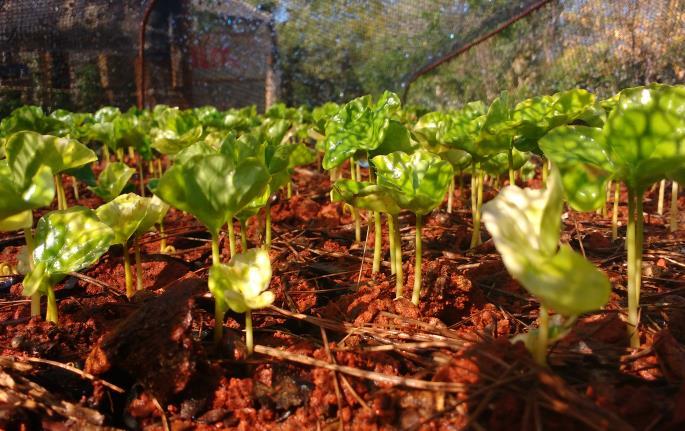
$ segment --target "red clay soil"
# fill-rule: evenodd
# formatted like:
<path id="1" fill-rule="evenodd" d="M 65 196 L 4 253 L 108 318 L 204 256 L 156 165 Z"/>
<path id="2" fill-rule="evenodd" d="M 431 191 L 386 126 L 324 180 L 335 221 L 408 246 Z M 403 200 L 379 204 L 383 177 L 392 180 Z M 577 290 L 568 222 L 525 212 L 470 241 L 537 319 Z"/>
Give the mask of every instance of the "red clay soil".
<path id="1" fill-rule="evenodd" d="M 581 317 L 573 331 L 549 351 L 549 368 L 536 367 L 522 343 L 509 341 L 536 323 L 538 304 L 509 276 L 485 231 L 483 245 L 469 252 L 470 214 L 457 193 L 455 213 L 446 215 L 444 207 L 427 217 L 424 230 L 423 291 L 418 308 L 405 299 L 396 300 L 386 247 L 381 274 L 372 275 L 373 231 L 365 244 L 355 244 L 352 217 L 342 205 L 328 202 L 329 178 L 312 166 L 296 171 L 292 199 L 280 194 L 272 206 L 274 241 L 272 250 L 274 307 L 254 312 L 255 343 L 263 348 L 248 358 L 243 340 L 243 316 L 228 312 L 221 346 L 212 344 L 213 301 L 207 290 L 206 276 L 211 257 L 207 232 L 190 216 L 171 209 L 164 224 L 173 253 L 161 254 L 158 233 L 147 234 L 142 240 L 144 290 L 128 301 L 125 296 L 121 248 L 114 247 L 82 277 L 68 277 L 57 286 L 60 326 L 30 319 L 19 276 L 0 277 L 0 349 L 15 365 L 0 362 L 0 394 L 11 393 L 6 376 L 15 384 L 14 398 L 21 382 L 45 389 L 51 398 L 34 404 L 0 401 L 0 425 L 5 429 L 75 429 L 108 427 L 128 429 L 344 430 L 499 430 L 526 429 L 685 430 L 685 253 L 682 233 L 668 234 L 664 217 L 654 215 L 656 190 L 646 195 L 646 224 L 641 349 L 629 350 L 621 311 L 625 305 L 625 255 L 623 241 L 611 242 L 609 219 L 595 214 L 568 213 L 563 238 L 608 273 L 615 289 L 606 309 Z M 401 215 L 406 292 L 413 286 L 413 215 Z M 0 235 L 0 261 L 15 265 L 23 238 L 15 234 Z M 67 186 L 69 203 L 95 207 L 102 202 L 83 186 L 78 203 Z M 248 242 L 256 244 L 263 230 L 262 218 L 250 220 Z M 227 242 L 222 232 L 223 260 L 228 258 Z M 28 362 L 28 358 L 40 358 L 58 363 Z M 620 219 L 625 221 L 625 206 L 620 207 Z M 486 188 L 486 200 L 495 194 Z M 54 408 L 60 403 L 73 409 Z"/>

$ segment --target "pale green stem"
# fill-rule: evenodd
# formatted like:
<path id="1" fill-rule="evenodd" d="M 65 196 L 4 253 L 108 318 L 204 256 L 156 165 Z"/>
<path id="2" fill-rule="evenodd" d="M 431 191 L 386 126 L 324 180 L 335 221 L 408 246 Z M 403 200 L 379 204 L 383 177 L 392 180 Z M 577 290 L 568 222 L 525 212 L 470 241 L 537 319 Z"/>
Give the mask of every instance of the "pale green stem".
<path id="1" fill-rule="evenodd" d="M 396 274 L 396 262 L 395 255 L 396 251 L 395 246 L 395 234 L 394 221 L 394 217 L 387 213 L 388 238 L 389 242 L 389 246 L 391 269 L 391 273 L 392 275 Z"/>
<path id="2" fill-rule="evenodd" d="M 359 243 L 360 241 L 361 243 L 361 220 L 360 216 L 359 211 L 356 207 L 351 206 L 351 211 L 353 216 L 355 227 L 355 242 Z"/>
<path id="3" fill-rule="evenodd" d="M 147 166 L 148 174 L 153 177 L 157 176 L 156 175 L 155 160 L 152 160 L 152 159 L 148 161 Z"/>
<path id="4" fill-rule="evenodd" d="M 51 322 L 58 324 L 58 309 L 55 295 L 53 287 L 49 286 L 47 289 L 47 304 L 46 317 L 46 321 Z"/>
<path id="5" fill-rule="evenodd" d="M 605 202 L 602 207 L 602 217 L 606 218 L 608 215 L 608 204 L 611 191 L 612 182 L 610 181 L 606 184 L 605 191 Z"/>
<path id="6" fill-rule="evenodd" d="M 252 313 L 249 308 L 245 313 L 245 338 L 248 356 L 252 354 L 254 350 L 253 331 L 252 317 Z"/>
<path id="7" fill-rule="evenodd" d="M 33 256 L 34 244 L 34 240 L 31 228 L 24 228 L 24 235 L 26 244 L 29 268 L 33 270 L 34 264 Z M 31 317 L 40 316 L 40 294 L 41 293 L 37 292 L 31 295 Z"/>
<path id="8" fill-rule="evenodd" d="M 374 223 L 374 253 L 372 269 L 372 274 L 376 274 L 380 271 L 380 267 L 382 255 L 382 229 L 381 214 L 377 211 L 373 211 Z M 369 181 L 373 183 L 376 182 L 373 169 L 370 165 L 369 167 Z"/>
<path id="9" fill-rule="evenodd" d="M 156 159 L 156 163 L 158 172 L 158 178 L 161 178 L 162 174 L 163 176 L 163 171 L 161 159 L 157 158 L 159 159 Z"/>
<path id="10" fill-rule="evenodd" d="M 271 249 L 272 238 L 271 223 L 271 206 L 270 199 L 268 199 L 265 208 L 265 247 L 267 251 Z"/>
<path id="11" fill-rule="evenodd" d="M 357 181 L 362 181 L 361 171 L 361 167 L 359 163 L 355 164 L 356 172 L 356 177 Z"/>
<path id="12" fill-rule="evenodd" d="M 350 171 L 350 176 L 352 180 L 357 181 L 355 166 L 353 157 L 349 159 Z"/>
<path id="13" fill-rule="evenodd" d="M 77 201 L 81 198 L 80 197 L 78 189 L 78 182 L 76 178 L 72 176 L 71 179 L 73 192 L 75 200 Z"/>
<path id="14" fill-rule="evenodd" d="M 481 220 L 481 213 L 483 193 L 483 177 L 481 173 L 476 174 L 475 186 L 476 186 L 475 204 L 475 208 L 473 214 L 473 232 L 470 247 L 471 248 L 477 247 L 481 242 L 480 230 Z"/>
<path id="15" fill-rule="evenodd" d="M 670 211 L 670 215 L 669 226 L 670 232 L 675 232 L 678 227 L 678 192 L 679 186 L 677 181 L 673 181 L 672 185 L 672 189 Z"/>
<path id="16" fill-rule="evenodd" d="M 166 239 L 167 241 L 166 235 L 164 232 L 164 227 L 163 220 L 161 220 L 159 225 L 160 241 L 160 253 L 164 254 L 165 252 L 166 254 L 167 243 Z"/>
<path id="17" fill-rule="evenodd" d="M 212 264 L 215 265 L 219 265 L 220 263 L 219 237 L 218 232 L 213 232 L 211 235 L 212 258 Z"/>
<path id="18" fill-rule="evenodd" d="M 534 359 L 538 365 L 545 366 L 546 364 L 547 351 L 549 328 L 549 317 L 547 309 L 544 305 L 540 304 L 538 332 L 538 338 L 535 347 Z"/>
<path id="19" fill-rule="evenodd" d="M 133 287 L 133 278 L 131 265 L 130 260 L 130 256 L 127 244 L 123 244 L 123 257 L 125 274 L 125 278 L 126 294 L 129 299 L 135 294 Z"/>
<path id="20" fill-rule="evenodd" d="M 139 240 L 136 236 L 134 239 L 134 253 L 136 269 L 136 287 L 137 291 L 143 290 L 143 278 L 142 263 L 140 245 Z"/>
<path id="21" fill-rule="evenodd" d="M 508 150 L 508 165 L 509 181 L 509 185 L 515 185 L 515 172 L 513 166 L 513 149 L 510 144 L 510 146 Z"/>
<path id="22" fill-rule="evenodd" d="M 230 256 L 231 258 L 236 255 L 236 244 L 234 228 L 233 222 L 233 218 L 231 217 L 227 223 L 228 227 L 228 232 L 229 246 Z"/>
<path id="23" fill-rule="evenodd" d="M 421 235 L 422 225 L 422 216 L 419 214 L 416 215 L 415 250 L 415 263 L 414 284 L 412 298 L 412 304 L 418 305 L 420 297 L 420 293 L 422 281 L 422 239 Z"/>
<path id="24" fill-rule="evenodd" d="M 614 196 L 612 218 L 612 240 L 616 240 L 618 237 L 618 214 L 620 195 L 620 186 L 621 186 L 619 181 L 617 181 L 614 188 Z"/>
<path id="25" fill-rule="evenodd" d="M 247 250 L 247 229 L 246 220 L 240 218 L 239 222 L 240 226 L 241 242 L 241 252 L 245 253 Z"/>
<path id="26" fill-rule="evenodd" d="M 116 154 L 117 158 L 120 162 L 124 163 L 124 152 L 123 148 L 117 148 L 116 150 Z"/>
<path id="27" fill-rule="evenodd" d="M 223 308 L 221 303 L 215 298 L 215 315 L 214 338 L 215 345 L 219 345 L 222 339 L 223 331 L 223 319 L 225 311 Z M 218 232 L 212 232 L 211 235 L 212 259 L 212 265 L 220 265 L 219 235 Z"/>
<path id="28" fill-rule="evenodd" d="M 448 191 L 447 208 L 447 213 L 450 214 L 452 213 L 453 205 L 453 201 L 455 189 L 455 177 L 453 176 L 449 185 Z"/>
<path id="29" fill-rule="evenodd" d="M 547 179 L 549 170 L 548 160 L 543 158 L 542 171 L 542 181 L 543 185 L 546 184 Z"/>
<path id="30" fill-rule="evenodd" d="M 215 297 L 215 318 L 214 335 L 214 339 L 215 345 L 219 345 L 223 337 L 223 322 L 225 311 L 222 307 L 217 299 Z"/>
<path id="31" fill-rule="evenodd" d="M 379 272 L 380 268 L 382 248 L 382 233 L 381 214 L 377 211 L 373 211 L 374 219 L 374 255 L 373 260 L 372 273 L 375 274 Z"/>
<path id="32" fill-rule="evenodd" d="M 105 167 L 109 164 L 110 160 L 110 154 L 109 147 L 105 144 L 104 144 L 102 149 L 103 151 L 103 156 L 105 160 Z"/>
<path id="33" fill-rule="evenodd" d="M 662 215 L 663 216 L 665 191 L 666 181 L 665 179 L 662 179 L 659 184 L 658 200 L 657 209 L 657 214 Z"/>
<path id="34" fill-rule="evenodd" d="M 60 210 L 66 209 L 65 196 L 63 192 L 63 187 L 60 176 L 59 174 L 58 174 L 54 176 L 54 180 L 58 206 L 57 204 L 57 209 Z"/>
<path id="35" fill-rule="evenodd" d="M 630 187 L 628 190 L 628 222 L 626 239 L 627 247 L 628 285 L 627 289 L 628 311 L 628 331 L 630 338 L 631 347 L 639 347 L 640 343 L 638 330 L 639 316 L 638 304 L 636 300 L 638 296 L 636 293 L 637 287 L 636 283 L 637 279 L 636 275 L 639 270 L 637 267 L 637 247 L 638 243 L 637 239 L 636 218 L 636 194 Z"/>
<path id="36" fill-rule="evenodd" d="M 475 215 L 476 210 L 477 194 L 477 177 L 476 166 L 475 162 L 472 163 L 471 182 L 471 204 L 472 216 Z"/>
<path id="37" fill-rule="evenodd" d="M 396 278 L 396 298 L 400 298 L 403 297 L 404 283 L 403 274 L 401 241 L 399 220 L 399 216 L 393 216 L 394 219 L 393 222 L 395 228 L 394 236 L 395 234 L 395 256 Z"/>
<path id="38" fill-rule="evenodd" d="M 140 195 L 145 198 L 145 187 L 144 174 L 142 158 L 143 157 L 139 157 L 137 163 L 139 178 L 139 183 Z"/>
<path id="39" fill-rule="evenodd" d="M 292 196 L 292 181 L 289 180 L 287 184 L 287 197 L 289 200 Z"/>
<path id="40" fill-rule="evenodd" d="M 636 279 L 635 300 L 638 305 L 640 300 L 641 286 L 643 245 L 644 233 L 644 222 L 643 199 L 644 190 L 639 190 L 636 196 L 636 271 L 635 275 Z"/>
<path id="41" fill-rule="evenodd" d="M 135 158 L 135 154 L 134 149 L 132 146 L 128 146 L 128 153 L 129 157 L 131 160 Z"/>

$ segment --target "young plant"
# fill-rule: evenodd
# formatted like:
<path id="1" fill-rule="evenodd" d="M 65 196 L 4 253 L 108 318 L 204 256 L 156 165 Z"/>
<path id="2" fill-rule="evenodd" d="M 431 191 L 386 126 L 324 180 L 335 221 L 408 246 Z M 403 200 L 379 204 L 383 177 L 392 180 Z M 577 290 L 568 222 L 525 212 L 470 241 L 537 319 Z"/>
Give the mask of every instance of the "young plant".
<path id="1" fill-rule="evenodd" d="M 32 210 L 48 206 L 54 198 L 55 190 L 50 167 L 35 164 L 28 166 L 29 171 L 24 171 L 20 173 L 24 179 L 21 183 L 17 182 L 6 160 L 0 160 L 0 232 L 23 230 L 26 246 L 29 268 L 33 267 L 33 262 L 31 257 L 34 247 L 34 241 L 32 232 L 33 220 Z M 40 295 L 36 293 L 31 298 L 31 316 L 40 316 Z M 30 177 L 30 182 L 25 180 Z"/>
<path id="2" fill-rule="evenodd" d="M 182 164 L 177 164 L 168 169 L 159 181 L 155 194 L 168 204 L 178 209 L 191 213 L 208 228 L 212 239 L 212 262 L 214 266 L 220 264 L 219 241 L 220 229 L 254 199 L 262 194 L 267 186 L 270 177 L 267 169 L 262 162 L 254 158 L 247 158 L 239 163 L 234 162 L 232 157 L 220 154 L 205 156 L 197 156 Z M 222 306 L 221 301 L 216 301 L 216 312 L 220 312 Z M 223 326 L 219 325 L 217 331 L 221 332 Z"/>
<path id="3" fill-rule="evenodd" d="M 413 130 L 415 135 L 426 149 L 441 156 L 445 160 L 451 163 L 454 171 L 459 173 L 460 192 L 463 192 L 463 183 L 462 172 L 471 165 L 471 158 L 470 154 L 462 150 L 446 146 L 442 139 L 448 126 L 450 119 L 449 114 L 441 112 L 431 112 L 421 117 L 415 125 Z M 451 215 L 452 211 L 455 186 L 454 177 L 450 183 L 448 191 L 447 213 Z"/>
<path id="4" fill-rule="evenodd" d="M 101 198 L 106 202 L 110 201 L 119 196 L 136 170 L 121 162 L 115 162 L 107 165 L 99 175 L 97 181 L 97 185 L 94 187 L 88 187 L 92 192 Z"/>
<path id="5" fill-rule="evenodd" d="M 18 132 L 7 138 L 6 145 L 6 154 L 9 167 L 14 173 L 16 181 L 23 185 L 31 183 L 31 177 L 23 173 L 34 172 L 37 165 L 44 165 L 49 167 L 54 178 L 58 201 L 58 209 L 66 209 L 67 204 L 61 177 L 61 173 L 67 170 L 79 167 L 97 160 L 97 157 L 94 152 L 76 140 L 40 134 L 33 132 Z"/>
<path id="6" fill-rule="evenodd" d="M 612 179 L 625 184 L 628 190 L 628 228 L 627 232 L 628 266 L 628 320 L 632 347 L 639 347 L 640 342 L 638 330 L 643 234 L 643 193 L 647 187 L 663 178 L 682 180 L 685 176 L 685 86 L 654 85 L 633 88 L 622 91 L 603 128 L 596 128 L 581 126 L 563 126 L 550 131 L 540 142 L 540 146 L 547 157 L 559 166 L 568 202 L 573 208 L 584 211 L 591 211 L 604 205 L 606 197 L 606 183 Z"/>
<path id="7" fill-rule="evenodd" d="M 356 181 L 362 181 L 355 173 L 355 160 L 369 160 L 374 156 L 388 154 L 394 151 L 412 152 L 413 148 L 408 131 L 396 118 L 400 108 L 400 99 L 396 94 L 389 92 L 384 92 L 374 104 L 370 96 L 363 96 L 349 102 L 338 110 L 326 123 L 325 132 L 323 168 L 335 173 L 345 161 L 349 159 L 352 179 Z M 352 205 L 352 213 L 355 220 L 355 238 L 356 242 L 361 242 L 361 222 L 358 209 Z M 381 238 L 381 217 L 379 212 L 374 211 L 374 224 L 375 238 Z M 374 246 L 374 256 L 380 256 L 382 245 L 381 241 L 377 241 Z M 374 169 L 369 165 L 369 181 L 374 182 Z"/>
<path id="8" fill-rule="evenodd" d="M 114 236 L 114 232 L 105 224 L 100 221 L 93 210 L 83 207 L 76 206 L 66 210 L 54 211 L 41 218 L 37 223 L 35 239 L 35 247 L 32 254 L 34 264 L 25 277 L 23 284 L 23 294 L 28 297 L 35 294 L 46 295 L 48 299 L 47 306 L 46 320 L 51 322 L 58 323 L 58 311 L 53 286 L 64 278 L 68 273 L 78 271 L 95 263 L 108 249 Z"/>
<path id="9" fill-rule="evenodd" d="M 346 179 L 342 179 L 335 182 L 332 195 L 333 201 L 343 201 L 353 207 L 370 210 L 379 215 L 384 212 L 389 219 L 396 220 L 401 210 L 389 191 L 378 185 L 370 182 L 363 182 Z M 393 228 L 397 225 L 392 223 L 393 229 L 389 229 L 390 257 L 392 271 L 395 275 L 397 268 L 397 248 L 400 244 L 396 237 L 400 234 Z M 379 273 L 381 260 L 381 246 L 375 246 L 372 268 L 372 273 Z M 401 297 L 403 286 L 403 280 L 401 264 L 401 254 L 400 259 L 397 289 Z M 375 244 L 382 244 L 382 230 L 378 227 L 375 231 Z M 381 226 L 379 219 L 377 226 Z"/>
<path id="10" fill-rule="evenodd" d="M 236 313 L 245 313 L 245 321 L 246 343 L 248 354 L 252 354 L 254 346 L 253 339 L 252 310 L 260 309 L 268 306 L 274 301 L 275 295 L 268 289 L 272 274 L 268 251 L 260 248 L 247 250 L 247 251 L 233 256 L 228 264 L 219 264 L 211 266 L 209 274 L 209 289 L 215 299 L 217 305 L 215 309 L 215 324 L 214 339 L 217 344 L 221 341 L 224 315 L 229 308 Z"/>
<path id="11" fill-rule="evenodd" d="M 421 265 L 422 261 L 422 246 L 421 233 L 423 216 L 439 206 L 442 201 L 454 175 L 452 166 L 438 156 L 425 150 L 418 150 L 411 155 L 401 152 L 394 152 L 387 155 L 376 156 L 371 160 L 377 170 L 378 176 L 378 185 L 387 190 L 400 207 L 412 211 L 416 216 L 416 242 L 414 287 L 411 301 L 418 306 L 422 279 Z M 397 296 L 402 297 L 401 280 L 398 284 Z"/>
<path id="12" fill-rule="evenodd" d="M 96 213 L 100 220 L 109 226 L 114 233 L 114 238 L 113 243 L 121 245 L 123 250 L 123 256 L 125 275 L 126 296 L 130 298 L 135 294 L 133 283 L 133 276 L 128 244 L 131 237 L 143 227 L 145 231 L 153 224 L 155 219 L 146 226 L 148 227 L 141 226 L 144 222 L 148 223 L 148 214 L 151 206 L 150 199 L 141 197 L 133 193 L 128 193 L 117 197 L 111 201 L 102 205 L 96 209 Z"/>
<path id="13" fill-rule="evenodd" d="M 537 362 L 543 366 L 546 362 L 547 348 L 550 342 L 562 334 L 579 315 L 602 307 L 609 299 L 611 287 L 606 275 L 566 244 L 559 245 L 563 199 L 563 191 L 558 172 L 554 169 L 545 190 L 522 189 L 514 185 L 505 187 L 496 198 L 485 204 L 483 210 L 483 220 L 508 271 L 525 289 L 540 301 L 539 326 L 537 332 L 530 332 L 526 337 L 526 343 Z M 548 312 L 551 308 L 567 319 L 565 324 L 560 324 L 556 327 L 550 327 Z"/>

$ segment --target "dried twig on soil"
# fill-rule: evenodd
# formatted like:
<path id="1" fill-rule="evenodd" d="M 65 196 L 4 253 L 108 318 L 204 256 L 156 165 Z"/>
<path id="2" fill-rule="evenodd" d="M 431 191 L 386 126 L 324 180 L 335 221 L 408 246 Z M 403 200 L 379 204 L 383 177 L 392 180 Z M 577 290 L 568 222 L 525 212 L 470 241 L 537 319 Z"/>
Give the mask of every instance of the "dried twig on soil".
<path id="1" fill-rule="evenodd" d="M 120 393 L 124 393 L 126 391 L 120 387 L 106 381 L 98 378 L 91 374 L 79 369 L 72 366 L 55 361 L 35 357 L 19 358 L 14 357 L 14 361 L 26 361 L 30 362 L 46 364 L 61 368 L 76 374 L 85 379 L 90 380 L 94 382 L 98 382 L 104 386 L 116 392 Z"/>
<path id="2" fill-rule="evenodd" d="M 0 407 L 0 426 L 14 426 L 23 424 L 4 423 L 4 420 L 11 420 L 15 412 L 20 411 L 30 412 L 44 419 L 51 418 L 64 423 L 64 427 L 76 429 L 105 430 L 115 428 L 102 427 L 105 417 L 95 410 L 71 403 L 58 397 L 40 385 L 30 380 L 24 375 L 32 370 L 32 366 L 24 362 L 17 362 L 13 357 L 1 356 L 0 361 Z"/>
<path id="3" fill-rule="evenodd" d="M 353 376 L 370 380 L 381 383 L 421 390 L 438 391 L 450 392 L 455 393 L 464 391 L 464 385 L 458 383 L 442 382 L 435 382 L 380 373 L 347 366 L 332 364 L 327 362 L 314 359 L 304 355 L 290 353 L 281 350 L 260 345 L 255 345 L 255 352 L 276 358 L 335 371 Z"/>

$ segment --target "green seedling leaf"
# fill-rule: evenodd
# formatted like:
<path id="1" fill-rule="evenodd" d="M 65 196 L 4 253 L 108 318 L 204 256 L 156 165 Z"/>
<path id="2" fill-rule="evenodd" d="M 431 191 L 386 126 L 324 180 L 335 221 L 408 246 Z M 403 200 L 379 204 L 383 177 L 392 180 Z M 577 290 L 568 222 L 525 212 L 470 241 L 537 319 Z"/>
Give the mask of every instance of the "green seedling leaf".
<path id="1" fill-rule="evenodd" d="M 93 172 L 91 164 L 87 164 L 76 168 L 69 169 L 63 172 L 65 173 L 74 177 L 74 178 L 90 187 L 93 187 L 97 185 L 97 181 Z"/>
<path id="2" fill-rule="evenodd" d="M 606 198 L 606 185 L 615 173 L 615 169 L 608 157 L 604 136 L 601 129 L 582 126 L 561 126 L 551 131 L 540 140 L 539 144 L 546 157 L 554 163 L 559 169 L 567 200 L 574 209 L 582 211 L 591 211 L 604 205 Z"/>
<path id="3" fill-rule="evenodd" d="M 251 217 L 257 215 L 261 209 L 265 207 L 269 199 L 272 196 L 271 189 L 268 185 L 262 194 L 253 199 L 234 216 L 239 220 L 245 221 Z"/>
<path id="4" fill-rule="evenodd" d="M 369 153 L 378 148 L 384 141 L 392 120 L 391 115 L 399 109 L 399 98 L 393 93 L 385 92 L 374 105 L 369 96 L 360 97 L 351 101 L 339 109 L 337 113 L 330 118 L 326 125 L 325 132 L 325 152 L 322 164 L 325 170 L 331 169 L 338 166 L 359 152 Z M 395 122 L 395 134 L 402 133 L 398 130 L 404 128 L 399 122 Z M 387 143 L 392 145 L 392 140 Z"/>
<path id="5" fill-rule="evenodd" d="M 155 193 L 164 201 L 174 207 L 192 214 L 215 234 L 232 216 L 236 214 L 252 200 L 262 194 L 269 180 L 269 174 L 264 164 L 256 159 L 248 158 L 237 165 L 230 156 L 219 154 L 207 156 L 200 156 L 190 159 L 186 164 L 173 166 L 161 177 Z"/>
<path id="6" fill-rule="evenodd" d="M 499 176 L 508 171 L 509 167 L 508 153 L 499 153 L 482 161 L 481 168 L 488 173 L 495 176 Z M 519 151 L 515 148 L 512 148 L 512 170 L 519 170 L 530 158 L 530 154 Z"/>
<path id="7" fill-rule="evenodd" d="M 205 156 L 219 153 L 218 152 L 218 148 L 213 145 L 206 140 L 201 140 L 190 145 L 181 150 L 173 156 L 174 163 L 183 164 L 187 162 L 192 158 L 198 156 Z"/>
<path id="8" fill-rule="evenodd" d="M 685 169 L 685 86 L 656 85 L 626 89 L 621 92 L 617 104 L 609 115 L 603 131 L 608 154 L 617 170 L 617 177 L 623 180 L 632 188 L 636 190 L 644 188 L 666 176 L 680 176 L 676 173 Z"/>
<path id="9" fill-rule="evenodd" d="M 288 170 L 292 171 L 295 167 L 307 165 L 314 162 L 316 159 L 315 153 L 302 143 L 294 145 L 296 146 L 290 154 L 288 165 Z"/>
<path id="10" fill-rule="evenodd" d="M 0 217 L 0 232 L 9 232 L 18 230 L 31 228 L 33 224 L 33 216 L 31 210 L 28 210 L 13 214 L 9 216 L 4 217 Z"/>
<path id="11" fill-rule="evenodd" d="M 213 265 L 210 269 L 209 276 L 209 289 L 216 301 L 238 313 L 244 313 L 248 311 L 263 308 L 273 303 L 275 296 L 268 289 L 272 274 L 268 251 L 261 249 L 251 249 L 246 252 L 235 255 L 228 264 Z"/>
<path id="12" fill-rule="evenodd" d="M 163 154 L 170 155 L 175 155 L 185 148 L 198 141 L 199 141 L 203 133 L 203 126 L 197 126 L 183 133 L 179 133 L 178 131 L 171 129 L 153 129 L 152 134 L 152 140 L 151 147 Z"/>
<path id="13" fill-rule="evenodd" d="M 426 214 L 439 206 L 443 199 L 454 174 L 451 164 L 443 160 L 439 156 L 424 150 L 418 150 L 410 155 L 403 152 L 394 152 L 387 155 L 376 156 L 371 160 L 377 170 L 377 184 L 387 190 L 400 207 L 421 215 Z"/>
<path id="14" fill-rule="evenodd" d="M 110 201 L 119 196 L 128 182 L 135 172 L 135 169 L 132 168 L 121 162 L 117 162 L 113 163 L 109 163 L 99 175 L 96 187 L 89 187 L 90 190 L 105 201 Z"/>
<path id="15" fill-rule="evenodd" d="M 24 187 L 31 183 L 32 179 L 31 173 L 36 172 L 40 165 L 48 166 L 54 176 L 66 170 L 79 167 L 97 160 L 96 154 L 91 150 L 76 140 L 40 134 L 33 132 L 19 132 L 10 136 L 7 140 L 6 145 L 7 161 L 16 181 Z"/>
<path id="16" fill-rule="evenodd" d="M 31 210 L 50 205 L 54 197 L 55 191 L 51 170 L 47 166 L 36 164 L 29 165 L 27 170 L 19 173 L 20 181 L 16 180 L 6 160 L 0 160 L 0 230 L 15 230 L 10 228 L 15 226 L 26 227 L 31 227 L 32 223 Z"/>
<path id="17" fill-rule="evenodd" d="M 542 190 L 522 189 L 516 186 L 505 187 L 496 198 L 485 204 L 483 208 L 483 220 L 490 233 L 509 273 L 546 306 L 568 316 L 573 316 L 601 308 L 608 300 L 611 288 L 609 281 L 603 273 L 567 245 L 557 246 L 560 234 L 561 214 L 563 207 L 561 178 L 555 167 L 548 181 L 548 189 Z"/>
<path id="18" fill-rule="evenodd" d="M 345 202 L 356 208 L 367 209 L 393 215 L 399 214 L 401 209 L 389 191 L 378 185 L 368 182 L 359 182 L 348 179 L 342 179 L 335 182 L 333 189 L 332 200 Z"/>
<path id="19" fill-rule="evenodd" d="M 455 171 L 464 171 L 470 167 L 472 159 L 470 154 L 462 150 L 449 148 L 445 147 L 443 150 L 438 152 L 441 158 L 442 158 L 450 163 Z"/>
<path id="20" fill-rule="evenodd" d="M 171 206 L 164 202 L 158 196 L 153 196 L 150 198 L 144 198 L 147 202 L 147 211 L 145 216 L 139 225 L 135 233 L 136 235 L 141 234 L 154 229 L 154 225 L 161 224 Z"/>
<path id="21" fill-rule="evenodd" d="M 419 119 L 414 126 L 413 130 L 414 134 L 422 144 L 430 148 L 441 144 L 440 138 L 444 133 L 446 125 L 449 120 L 447 113 L 437 111 L 426 114 Z"/>
<path id="22" fill-rule="evenodd" d="M 44 293 L 56 283 L 69 273 L 81 270 L 95 263 L 109 248 L 114 238 L 114 232 L 96 216 L 95 212 L 85 207 L 76 206 L 63 211 L 54 211 L 41 218 L 37 224 L 35 235 L 35 247 L 33 253 L 33 259 L 36 266 L 27 275 L 24 281 L 24 295 L 29 296 L 36 292 Z"/>
<path id="23" fill-rule="evenodd" d="M 141 225 L 146 219 L 150 206 L 150 198 L 144 198 L 132 193 L 121 195 L 109 202 L 104 204 L 97 208 L 96 213 L 100 220 L 110 227 L 114 233 L 114 243 L 125 246 L 130 238 L 140 229 Z"/>

